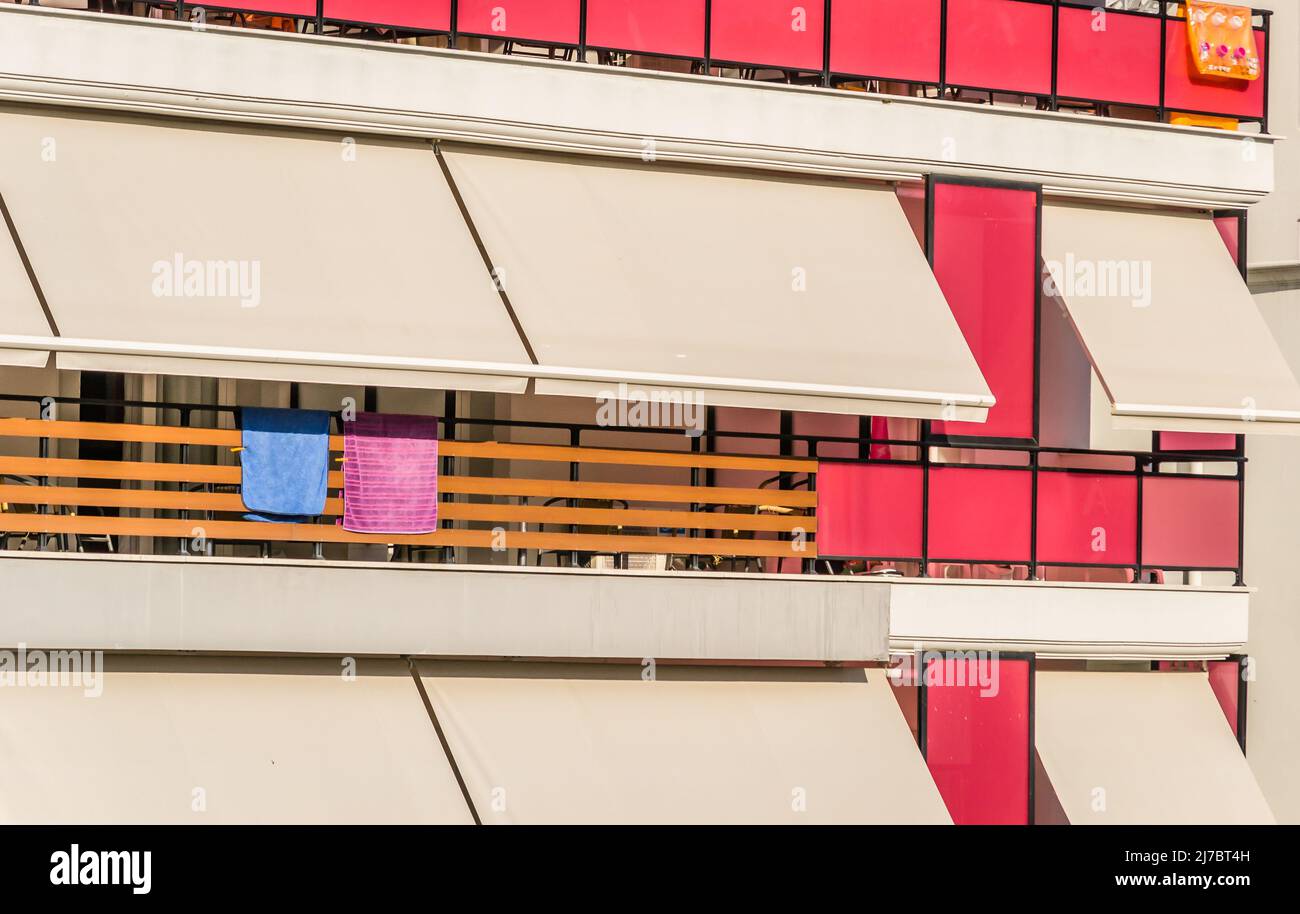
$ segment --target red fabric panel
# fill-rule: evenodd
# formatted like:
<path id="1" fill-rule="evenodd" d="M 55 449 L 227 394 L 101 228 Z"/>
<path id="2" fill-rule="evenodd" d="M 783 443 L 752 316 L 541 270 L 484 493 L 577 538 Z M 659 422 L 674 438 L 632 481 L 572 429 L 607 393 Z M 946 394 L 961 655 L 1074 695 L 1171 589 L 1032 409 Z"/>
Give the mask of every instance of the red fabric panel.
<path id="1" fill-rule="evenodd" d="M 1190 478 L 1164 478 L 1153 474 L 1145 478 L 1143 484 L 1143 564 L 1149 567 L 1186 567 L 1231 568 L 1236 566 L 1238 558 L 1239 488 L 1237 480 L 1212 477 Z"/>
<path id="2" fill-rule="evenodd" d="M 823 56 L 824 3 L 820 0 L 712 0 L 711 53 L 712 60 L 809 71 L 821 70 L 824 64 Z"/>
<path id="3" fill-rule="evenodd" d="M 997 401 L 984 423 L 935 421 L 933 431 L 940 434 L 1028 439 L 1033 437 L 1035 330 L 1039 274 L 1037 242 L 1037 195 L 1034 191 L 936 182 L 934 186 L 933 271 L 969 346 Z"/>
<path id="4" fill-rule="evenodd" d="M 556 44 L 578 44 L 580 35 L 580 0 L 458 0 L 457 29 L 462 33 Z"/>
<path id="5" fill-rule="evenodd" d="M 947 27 L 948 42 L 946 80 L 951 85 L 1038 95 L 1051 95 L 1052 35 L 1052 10 L 1050 4 L 1030 2 L 1026 0 L 949 0 Z"/>
<path id="6" fill-rule="evenodd" d="M 1241 676 L 1241 667 L 1237 661 L 1209 661 L 1207 665 L 1210 685 L 1235 737 L 1239 737 L 1238 728 L 1238 716 Z"/>
<path id="7" fill-rule="evenodd" d="M 364 23 L 427 31 L 450 32 L 451 16 L 451 0 L 323 0 L 324 17 L 328 20 Z"/>
<path id="8" fill-rule="evenodd" d="M 1029 471 L 978 469 L 952 466 L 931 468 L 929 510 L 929 557 L 934 560 L 1002 561 L 1026 562 L 1030 554 L 1030 533 L 1032 480 Z"/>
<path id="9" fill-rule="evenodd" d="M 227 8 L 265 14 L 302 18 L 314 18 L 316 14 L 316 0 L 247 0 L 247 2 L 231 2 Z"/>
<path id="10" fill-rule="evenodd" d="M 1137 525 L 1137 481 L 1135 476 L 1105 475 L 1078 473 L 1040 472 L 1038 483 L 1038 561 L 1047 564 L 1056 563 L 1122 565 L 1136 563 Z"/>
<path id="11" fill-rule="evenodd" d="M 652 54 L 702 59 L 705 51 L 706 0 L 587 0 L 587 44 L 593 47 Z"/>
<path id="12" fill-rule="evenodd" d="M 1236 216 L 1222 216 L 1214 219 L 1214 223 L 1230 254 L 1234 263 L 1240 267 L 1239 259 L 1240 247 L 1240 219 Z"/>
<path id="13" fill-rule="evenodd" d="M 921 556 L 922 480 L 921 467 L 864 463 L 829 463 L 821 465 L 817 480 L 817 546 L 820 555 L 853 557 L 908 558 Z"/>
<path id="14" fill-rule="evenodd" d="M 831 17 L 831 69 L 837 73 L 902 81 L 938 83 L 940 67 L 941 0 L 834 0 Z"/>
<path id="15" fill-rule="evenodd" d="M 1030 665 L 1028 660 L 991 658 L 930 659 L 926 669 L 926 763 L 955 824 L 1028 824 L 1030 768 Z"/>
<path id="16" fill-rule="evenodd" d="M 1171 111 L 1182 111 L 1255 118 L 1264 116 L 1264 76 L 1252 81 L 1201 76 L 1197 71 L 1194 64 L 1185 21 L 1180 19 L 1167 22 L 1166 69 L 1166 108 Z M 1256 39 L 1264 72 L 1268 72 L 1264 32 L 1256 28 Z"/>
<path id="17" fill-rule="evenodd" d="M 1160 450 L 1202 452 L 1224 451 L 1233 452 L 1236 448 L 1236 436 L 1229 433 L 1162 432 L 1158 432 L 1158 446 Z"/>
<path id="18" fill-rule="evenodd" d="M 1093 8 L 1061 7 L 1059 20 L 1058 95 L 1068 98 L 1078 98 L 1156 107 L 1159 103 L 1160 63 L 1160 24 L 1159 19 L 1107 10 L 1102 19 Z"/>

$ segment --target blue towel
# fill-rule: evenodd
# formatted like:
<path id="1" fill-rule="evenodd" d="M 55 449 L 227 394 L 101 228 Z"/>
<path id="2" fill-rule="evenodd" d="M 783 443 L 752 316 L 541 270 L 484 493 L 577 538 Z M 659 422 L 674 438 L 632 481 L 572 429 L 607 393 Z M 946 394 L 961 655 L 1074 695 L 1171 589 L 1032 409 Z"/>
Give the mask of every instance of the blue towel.
<path id="1" fill-rule="evenodd" d="M 303 523 L 323 513 L 327 494 L 329 413 L 323 411 L 261 408 L 243 408 L 242 413 L 242 498 L 249 520 L 284 523 Z"/>

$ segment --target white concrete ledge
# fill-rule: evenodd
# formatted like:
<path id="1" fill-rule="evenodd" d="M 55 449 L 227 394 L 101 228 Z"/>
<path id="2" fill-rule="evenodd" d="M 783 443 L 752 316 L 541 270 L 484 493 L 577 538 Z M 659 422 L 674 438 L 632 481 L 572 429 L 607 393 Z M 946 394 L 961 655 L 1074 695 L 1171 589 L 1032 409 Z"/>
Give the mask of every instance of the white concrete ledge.
<path id="1" fill-rule="evenodd" d="M 0 4 L 0 102 L 73 106 L 290 127 L 467 141 L 530 148 L 886 180 L 915 181 L 929 173 L 1039 182 L 1049 194 L 1199 208 L 1254 204 L 1274 189 L 1274 137 L 1067 114 L 628 69 L 257 30 L 192 27 L 184 23 Z"/>
<path id="2" fill-rule="evenodd" d="M 127 556 L 101 556 L 0 552 L 0 646 L 115 650 L 413 655 L 443 657 L 796 661 L 873 661 L 887 658 L 888 585 L 845 578 L 697 573 L 647 574 L 540 568 Z"/>
<path id="3" fill-rule="evenodd" d="M 952 648 L 1034 652 L 1043 657 L 1103 659 L 1206 659 L 1244 652 L 1248 631 L 1249 589 L 1157 585 L 933 580 L 907 579 L 892 587 L 890 602 L 891 646 L 897 651 Z"/>
<path id="4" fill-rule="evenodd" d="M 1227 588 L 672 572 L 668 573 L 534 568 L 150 556 L 97 556 L 56 553 L 0 552 L 0 648 L 29 647 L 126 651 L 387 655 L 569 659 L 858 662 L 882 660 L 892 651 L 932 649 L 1031 651 L 1045 657 L 1142 659 L 1222 657 L 1245 649 L 1249 589 Z"/>

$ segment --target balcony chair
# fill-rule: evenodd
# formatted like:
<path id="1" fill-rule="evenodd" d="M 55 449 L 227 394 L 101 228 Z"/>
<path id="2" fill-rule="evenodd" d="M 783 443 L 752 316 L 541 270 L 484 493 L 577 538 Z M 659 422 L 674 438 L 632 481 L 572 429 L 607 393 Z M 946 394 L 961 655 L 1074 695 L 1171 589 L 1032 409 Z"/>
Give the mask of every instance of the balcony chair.
<path id="1" fill-rule="evenodd" d="M 537 556 L 537 565 L 541 565 L 545 555 L 554 555 L 557 567 L 564 565 L 564 556 L 569 556 L 569 564 L 578 567 L 590 567 L 596 557 L 608 557 L 612 559 L 616 568 L 622 566 L 622 554 L 611 551 L 539 550 Z M 545 500 L 542 507 L 569 506 L 570 501 L 577 508 L 626 510 L 630 503 L 621 499 L 569 499 L 562 496 Z M 599 536 L 612 536 L 626 533 L 625 525 L 578 526 L 551 524 L 539 524 L 539 532 L 570 532 L 570 527 L 576 535 Z M 521 532 L 526 532 L 526 524 L 521 524 Z"/>
<path id="2" fill-rule="evenodd" d="M 711 511 L 725 510 L 731 513 L 765 516 L 808 516 L 809 512 L 805 509 L 773 505 L 747 505 L 711 504 L 702 506 L 700 510 Z M 717 569 L 727 562 L 730 571 L 737 571 L 737 562 L 741 563 L 740 570 L 763 572 L 767 570 L 763 559 L 755 556 L 739 557 L 719 553 L 709 557 L 709 568 Z M 718 538 L 724 540 L 728 539 L 753 541 L 758 538 L 753 530 L 718 531 Z M 777 485 L 791 474 L 779 474 L 760 483 L 759 489 L 770 488 Z M 827 574 L 836 574 L 843 570 L 843 564 L 826 560 L 822 562 Z M 789 489 L 808 488 L 809 476 L 790 482 Z M 777 568 L 778 574 L 787 558 L 777 558 Z"/>

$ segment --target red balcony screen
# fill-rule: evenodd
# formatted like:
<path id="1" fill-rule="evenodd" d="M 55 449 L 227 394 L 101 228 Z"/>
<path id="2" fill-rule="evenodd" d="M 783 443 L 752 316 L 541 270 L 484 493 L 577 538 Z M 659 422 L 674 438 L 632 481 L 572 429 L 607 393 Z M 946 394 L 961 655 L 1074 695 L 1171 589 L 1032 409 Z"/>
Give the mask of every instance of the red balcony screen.
<path id="1" fill-rule="evenodd" d="M 824 65 L 824 0 L 712 0 L 711 59 L 718 61 L 809 71 L 821 70 Z"/>
<path id="2" fill-rule="evenodd" d="M 1030 555 L 1031 475 L 1028 471 L 979 469 L 953 466 L 932 468 L 930 479 L 929 508 L 929 557 L 933 560 L 1027 562 Z"/>
<path id="3" fill-rule="evenodd" d="M 1204 453 L 1219 451 L 1235 452 L 1237 444 L 1236 435 L 1228 433 L 1165 432 L 1158 432 L 1158 449 L 1165 451 L 1178 451 Z"/>
<path id="4" fill-rule="evenodd" d="M 840 557 L 915 558 L 921 556 L 922 501 L 922 472 L 920 467 L 869 463 L 826 463 L 821 465 L 817 480 L 817 544 L 819 554 Z"/>
<path id="5" fill-rule="evenodd" d="M 706 0 L 587 0 L 587 39 L 588 46 L 648 54 L 702 59 L 705 51 Z"/>
<path id="6" fill-rule="evenodd" d="M 1038 481 L 1038 530 L 1037 549 L 1038 561 L 1045 564 L 1133 565 L 1136 561 L 1137 527 L 1137 481 L 1135 476 L 1053 472 L 1041 472 Z"/>
<path id="7" fill-rule="evenodd" d="M 1017 0 L 949 0 L 947 23 L 948 54 L 946 80 L 949 85 L 1033 95 L 1050 95 L 1052 60 L 1052 4 Z"/>
<path id="8" fill-rule="evenodd" d="M 831 9 L 831 68 L 835 73 L 908 82 L 938 83 L 940 74 L 941 20 L 942 0 L 910 0 L 901 4 L 896 0 L 835 0 Z"/>
<path id="9" fill-rule="evenodd" d="M 580 36 L 581 0 L 459 0 L 457 16 L 457 28 L 460 33 L 551 44 L 578 44 Z"/>
<path id="10" fill-rule="evenodd" d="M 314 18 L 316 14 L 316 0 L 244 0 L 244 2 L 230 2 L 226 4 L 227 8 L 274 15 L 301 18 Z"/>
<path id="11" fill-rule="evenodd" d="M 1166 67 L 1166 108 L 1172 111 L 1195 112 L 1252 118 L 1264 117 L 1266 75 L 1251 81 L 1205 77 L 1196 72 L 1188 39 L 1186 22 L 1180 19 L 1167 22 Z M 1264 31 L 1256 29 L 1256 40 L 1263 66 L 1267 73 L 1267 63 Z"/>
<path id="12" fill-rule="evenodd" d="M 926 758 L 929 770 L 955 824 L 1029 824 L 1031 666 L 1028 660 L 996 658 L 972 659 L 930 659 L 925 676 Z"/>
<path id="13" fill-rule="evenodd" d="M 1215 217 L 1214 221 L 1215 225 L 1229 252 L 1235 264 L 1240 267 L 1240 238 L 1241 220 L 1237 215 Z"/>
<path id="14" fill-rule="evenodd" d="M 1225 661 L 1208 661 L 1207 666 L 1210 685 L 1226 717 L 1234 736 L 1240 739 L 1238 728 L 1239 720 L 1238 713 L 1240 698 L 1241 672 L 1242 668 L 1235 659 Z"/>
<path id="15" fill-rule="evenodd" d="M 1160 23 L 1158 18 L 1114 12 L 1063 6 L 1060 10 L 1058 64 L 1058 96 L 1154 107 L 1159 106 L 1160 58 Z"/>
<path id="16" fill-rule="evenodd" d="M 1037 228 L 1037 195 L 1035 191 L 938 182 L 933 185 L 933 271 L 969 346 L 997 401 L 984 423 L 936 421 L 933 427 L 935 434 L 1022 439 L 1034 437 L 1034 383 L 1039 267 Z"/>
<path id="17" fill-rule="evenodd" d="M 1235 568 L 1238 560 L 1239 488 L 1238 480 L 1210 477 L 1188 478 L 1153 475 L 1145 478 L 1143 484 L 1143 510 L 1142 561 L 1147 567 Z"/>
<path id="18" fill-rule="evenodd" d="M 388 26 L 396 28 L 426 31 L 449 32 L 451 22 L 451 0 L 324 0 L 323 13 L 326 20 Z"/>

